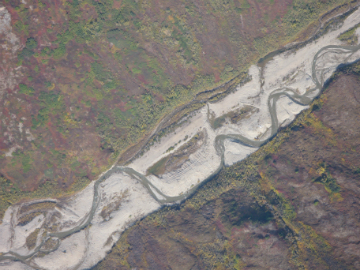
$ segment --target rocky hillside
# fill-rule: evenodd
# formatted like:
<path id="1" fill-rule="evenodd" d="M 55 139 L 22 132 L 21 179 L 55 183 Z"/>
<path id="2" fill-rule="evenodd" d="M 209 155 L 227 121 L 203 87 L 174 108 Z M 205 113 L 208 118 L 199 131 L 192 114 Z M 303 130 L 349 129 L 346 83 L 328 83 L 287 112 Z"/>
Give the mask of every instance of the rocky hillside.
<path id="1" fill-rule="evenodd" d="M 325 88 L 324 93 L 286 129 L 281 130 L 273 140 L 244 161 L 225 169 L 216 177 L 208 182 L 190 199 L 178 206 L 164 208 L 160 211 L 149 216 L 126 231 L 106 259 L 97 265 L 94 269 L 241 269 L 360 269 L 360 132 L 360 63 L 348 67 L 344 67 L 333 76 Z"/>
<path id="2" fill-rule="evenodd" d="M 131 145 L 135 145 L 151 131 L 162 118 L 176 107 L 190 101 L 197 93 L 216 87 L 246 71 L 249 65 L 272 50 L 276 49 L 293 40 L 306 38 L 326 19 L 349 8 L 353 4 L 340 6 L 345 1 L 287 0 L 243 0 L 183 1 L 83 0 L 60 1 L 56 0 L 3 0 L 0 9 L 0 55 L 3 60 L 0 65 L 0 184 L 4 193 L 0 206 L 1 210 L 25 197 L 40 197 L 57 196 L 82 188 L 107 168 Z M 339 5 L 333 12 L 325 13 Z M 319 22 L 318 18 L 321 14 L 325 14 Z M 301 31 L 310 25 L 306 32 Z"/>

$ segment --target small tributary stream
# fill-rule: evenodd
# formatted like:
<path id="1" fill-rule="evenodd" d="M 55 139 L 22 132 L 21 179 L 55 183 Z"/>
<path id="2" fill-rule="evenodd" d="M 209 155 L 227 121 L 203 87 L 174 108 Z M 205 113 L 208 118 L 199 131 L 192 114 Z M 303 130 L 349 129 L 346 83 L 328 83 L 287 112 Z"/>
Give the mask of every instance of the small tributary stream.
<path id="1" fill-rule="evenodd" d="M 265 144 L 277 133 L 279 126 L 277 112 L 277 103 L 279 99 L 285 96 L 295 103 L 304 106 L 308 105 L 312 102 L 314 98 L 320 94 L 325 82 L 323 74 L 324 71 L 317 67 L 318 61 L 320 57 L 329 52 L 335 55 L 346 55 L 339 64 L 346 63 L 354 54 L 360 50 L 360 45 L 354 46 L 331 45 L 320 48 L 313 58 L 312 63 L 311 77 L 315 86 L 307 91 L 303 94 L 299 94 L 296 90 L 289 87 L 284 87 L 273 90 L 269 96 L 267 101 L 268 111 L 271 117 L 271 132 L 267 139 L 263 140 L 253 140 L 239 134 L 222 134 L 216 136 L 213 145 L 217 153 L 221 158 L 221 162 L 218 168 L 207 179 L 211 178 L 215 175 L 225 166 L 224 157 L 225 149 L 224 142 L 227 140 L 249 147 L 258 148 Z M 42 240 L 30 254 L 24 256 L 12 251 L 0 255 L 0 261 L 11 260 L 20 261 L 30 266 L 28 261 L 40 252 L 45 253 L 51 253 L 57 249 L 63 239 L 88 227 L 92 222 L 94 215 L 98 208 L 100 196 L 101 183 L 115 173 L 124 173 L 139 181 L 147 190 L 156 201 L 161 204 L 170 204 L 184 200 L 190 195 L 195 192 L 206 179 L 195 185 L 184 194 L 176 196 L 169 196 L 165 194 L 158 188 L 143 174 L 129 167 L 114 166 L 100 177 L 95 183 L 92 204 L 90 210 L 86 216 L 84 216 L 81 222 L 70 230 L 58 232 L 46 232 L 42 238 Z M 45 243 L 50 239 L 57 243 L 49 249 L 45 249 Z M 271 57 L 277 56 L 272 54 Z M 209 120 L 209 112 L 207 116 Z"/>

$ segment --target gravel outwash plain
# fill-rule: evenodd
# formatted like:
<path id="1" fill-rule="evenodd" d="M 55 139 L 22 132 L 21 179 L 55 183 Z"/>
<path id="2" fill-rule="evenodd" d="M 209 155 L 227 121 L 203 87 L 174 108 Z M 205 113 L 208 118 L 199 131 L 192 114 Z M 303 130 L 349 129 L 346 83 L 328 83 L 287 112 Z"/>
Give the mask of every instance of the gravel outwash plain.
<path id="1" fill-rule="evenodd" d="M 341 23 L 333 25 L 326 33 L 302 47 L 280 53 L 272 57 L 264 66 L 254 65 L 248 71 L 252 79 L 218 102 L 210 103 L 189 115 L 182 125 L 164 136 L 141 156 L 135 159 L 125 167 L 114 166 L 76 195 L 54 201 L 39 201 L 31 208 L 22 212 L 23 204 L 11 206 L 6 212 L 0 227 L 0 269 L 87 269 L 92 267 L 104 258 L 126 228 L 165 205 L 181 202 L 192 194 L 201 183 L 211 177 L 224 166 L 229 166 L 244 159 L 275 135 L 279 128 L 289 125 L 300 112 L 308 108 L 312 100 L 319 95 L 324 84 L 332 75 L 340 64 L 348 64 L 360 59 L 360 45 L 345 46 L 338 37 L 343 33 L 360 23 L 360 9 L 356 9 Z M 149 168 L 168 165 L 158 163 L 171 154 L 176 165 L 177 154 L 179 163 L 173 171 L 147 175 Z M 178 153 L 192 140 L 195 151 L 184 158 Z M 219 127 L 214 129 L 211 122 L 219 120 Z M 197 141 L 200 131 L 207 133 L 202 139 Z M 239 115 L 246 106 L 254 109 Z M 264 229 L 271 230 L 271 225 Z M 28 215 L 28 219 L 22 218 Z"/>

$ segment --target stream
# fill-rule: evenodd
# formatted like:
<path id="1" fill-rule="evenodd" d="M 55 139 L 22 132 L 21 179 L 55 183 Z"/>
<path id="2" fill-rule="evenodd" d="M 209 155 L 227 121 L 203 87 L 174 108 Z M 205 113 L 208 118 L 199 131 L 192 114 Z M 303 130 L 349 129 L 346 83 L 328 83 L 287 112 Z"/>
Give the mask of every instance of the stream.
<path id="1" fill-rule="evenodd" d="M 305 106 L 310 105 L 314 98 L 321 94 L 321 91 L 326 81 L 325 77 L 327 71 L 331 68 L 318 68 L 319 61 L 324 54 L 331 53 L 336 56 L 346 56 L 341 63 L 337 63 L 337 65 L 344 64 L 357 52 L 360 50 L 360 45 L 353 46 L 331 45 L 320 48 L 313 58 L 312 62 L 311 77 L 315 86 L 301 95 L 296 90 L 289 87 L 278 88 L 272 91 L 267 100 L 268 112 L 271 118 L 271 132 L 267 139 L 261 140 L 253 140 L 239 134 L 221 134 L 216 136 L 213 145 L 221 159 L 221 162 L 217 169 L 206 179 L 195 185 L 184 194 L 176 196 L 169 196 L 165 194 L 158 188 L 143 174 L 129 167 L 114 166 L 100 177 L 94 184 L 94 190 L 92 204 L 89 212 L 82 219 L 78 225 L 69 230 L 58 232 L 45 232 L 40 243 L 27 255 L 22 255 L 12 251 L 0 255 L 0 261 L 20 261 L 32 268 L 29 261 L 40 252 L 45 254 L 50 253 L 58 249 L 62 240 L 86 228 L 91 224 L 100 202 L 100 197 L 101 183 L 115 173 L 123 173 L 128 175 L 140 182 L 146 189 L 151 196 L 161 205 L 180 202 L 184 200 L 192 194 L 207 180 L 215 176 L 225 165 L 224 158 L 225 148 L 224 144 L 226 140 L 230 140 L 235 143 L 254 148 L 258 148 L 265 144 L 272 139 L 279 129 L 279 124 L 277 112 L 277 103 L 279 99 L 285 96 L 290 100 L 298 105 Z M 45 244 L 50 238 L 57 243 L 50 248 L 46 249 Z M 207 116 L 209 122 L 209 108 Z M 271 55 L 272 58 L 277 55 Z"/>

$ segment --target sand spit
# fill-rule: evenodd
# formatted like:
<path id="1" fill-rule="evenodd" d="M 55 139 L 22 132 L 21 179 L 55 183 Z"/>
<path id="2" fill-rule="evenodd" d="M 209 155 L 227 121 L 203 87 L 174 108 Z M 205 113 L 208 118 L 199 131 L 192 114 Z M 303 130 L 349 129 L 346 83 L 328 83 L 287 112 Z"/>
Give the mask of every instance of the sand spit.
<path id="1" fill-rule="evenodd" d="M 134 160 L 126 167 L 113 167 L 85 189 L 67 200 L 50 201 L 56 205 L 50 209 L 37 207 L 41 201 L 32 204 L 15 205 L 8 208 L 0 226 L 0 269 L 88 269 L 103 259 L 124 230 L 136 221 L 158 209 L 164 204 L 176 203 L 186 198 L 202 182 L 209 178 L 224 165 L 228 166 L 245 158 L 252 153 L 282 126 L 289 124 L 319 93 L 324 83 L 333 73 L 339 64 L 352 62 L 360 58 L 360 46 L 343 46 L 337 37 L 360 22 L 360 10 L 356 10 L 342 23 L 321 37 L 296 50 L 290 50 L 274 56 L 264 67 L 252 66 L 249 71 L 252 80 L 244 85 L 240 86 L 232 93 L 217 103 L 211 103 L 195 112 L 174 131 L 163 137 L 141 156 Z M 161 162 L 170 154 L 174 153 L 191 140 L 195 140 L 198 133 L 205 130 L 206 137 L 199 146 L 177 165 L 172 164 L 174 170 L 146 176 L 148 169 L 153 166 L 162 166 Z M 218 121 L 216 129 L 212 128 L 212 121 Z M 256 108 L 250 113 L 243 108 Z M 28 215 L 28 219 L 19 220 Z M 174 157 L 171 162 L 177 162 Z"/>

